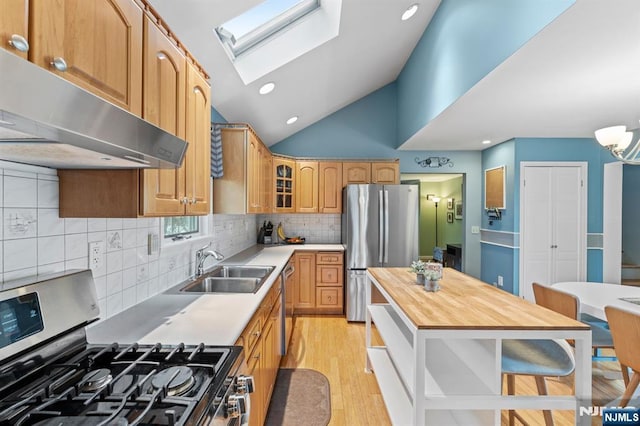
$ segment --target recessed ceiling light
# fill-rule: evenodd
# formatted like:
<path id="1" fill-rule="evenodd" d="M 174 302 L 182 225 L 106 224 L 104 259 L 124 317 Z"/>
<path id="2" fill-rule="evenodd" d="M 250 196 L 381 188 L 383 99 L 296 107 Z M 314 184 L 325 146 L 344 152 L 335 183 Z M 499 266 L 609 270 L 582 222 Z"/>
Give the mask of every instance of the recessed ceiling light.
<path id="1" fill-rule="evenodd" d="M 298 116 L 293 116 L 289 118 L 285 123 L 289 125 L 294 123 L 298 120 Z"/>
<path id="2" fill-rule="evenodd" d="M 416 13 L 419 6 L 418 4 L 414 4 L 405 10 L 406 11 L 402 14 L 401 19 L 404 21 L 410 19 Z"/>
<path id="3" fill-rule="evenodd" d="M 269 93 L 273 91 L 275 87 L 275 83 L 271 82 L 269 82 L 265 84 L 259 89 L 259 93 L 262 95 L 268 94 Z"/>
<path id="4" fill-rule="evenodd" d="M 483 139 L 482 144 L 486 144 L 485 145 L 492 143 L 491 142 L 490 140 L 484 140 Z"/>

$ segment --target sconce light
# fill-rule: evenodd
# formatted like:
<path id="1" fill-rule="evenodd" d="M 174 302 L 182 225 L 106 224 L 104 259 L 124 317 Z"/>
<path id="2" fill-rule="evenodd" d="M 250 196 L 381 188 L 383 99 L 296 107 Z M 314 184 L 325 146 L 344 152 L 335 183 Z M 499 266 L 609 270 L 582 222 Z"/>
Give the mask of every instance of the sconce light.
<path id="1" fill-rule="evenodd" d="M 640 160 L 636 159 L 636 157 L 640 151 L 640 139 L 636 142 L 625 156 L 624 153 L 631 143 L 634 133 L 626 131 L 626 126 L 622 125 L 618 125 L 600 129 L 595 131 L 596 140 L 604 147 L 609 150 L 613 157 L 624 163 L 634 165 L 640 165 Z"/>

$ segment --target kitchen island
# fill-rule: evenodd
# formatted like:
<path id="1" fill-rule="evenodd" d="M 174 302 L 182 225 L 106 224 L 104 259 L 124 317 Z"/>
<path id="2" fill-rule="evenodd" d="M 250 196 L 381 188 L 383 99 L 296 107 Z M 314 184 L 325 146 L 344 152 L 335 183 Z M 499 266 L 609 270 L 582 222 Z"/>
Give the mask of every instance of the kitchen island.
<path id="1" fill-rule="evenodd" d="M 572 410 L 576 412 L 575 424 L 590 424 L 591 417 L 578 415 L 580 405 L 590 405 L 591 395 L 591 332 L 588 326 L 519 298 L 450 268 L 445 268 L 440 291 L 433 293 L 416 284 L 415 275 L 404 268 L 368 268 L 366 335 L 367 354 L 366 369 L 375 373 L 393 424 L 412 425 L 500 425 L 502 409 L 547 409 Z M 551 339 L 575 339 L 576 368 L 575 373 L 575 395 L 549 396 L 503 396 L 501 378 L 501 344 L 503 339 Z M 371 287 L 375 287 L 386 298 L 386 303 L 371 303 Z M 377 329 L 386 346 L 372 346 L 372 322 Z"/>

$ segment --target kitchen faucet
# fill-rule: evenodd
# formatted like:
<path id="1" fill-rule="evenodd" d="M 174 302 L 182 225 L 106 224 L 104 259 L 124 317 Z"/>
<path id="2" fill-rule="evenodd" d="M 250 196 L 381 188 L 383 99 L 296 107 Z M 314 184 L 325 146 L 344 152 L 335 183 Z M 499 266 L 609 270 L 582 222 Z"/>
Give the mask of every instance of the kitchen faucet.
<path id="1" fill-rule="evenodd" d="M 203 274 L 203 264 L 206 258 L 212 256 L 219 261 L 224 259 L 224 255 L 215 250 L 204 251 L 211 245 L 211 241 L 207 245 L 201 248 L 196 251 L 196 272 L 195 276 L 198 277 Z"/>

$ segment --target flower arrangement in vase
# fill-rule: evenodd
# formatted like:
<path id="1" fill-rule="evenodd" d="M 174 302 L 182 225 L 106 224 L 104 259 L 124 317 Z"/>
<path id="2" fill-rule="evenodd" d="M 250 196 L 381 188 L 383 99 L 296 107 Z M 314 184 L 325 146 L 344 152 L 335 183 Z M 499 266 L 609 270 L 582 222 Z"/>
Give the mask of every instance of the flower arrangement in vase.
<path id="1" fill-rule="evenodd" d="M 428 269 L 423 273 L 424 279 L 424 286 L 426 291 L 434 292 L 440 290 L 439 281 L 442 277 L 442 273 L 440 271 L 433 269 Z"/>
<path id="2" fill-rule="evenodd" d="M 409 272 L 417 273 L 416 274 L 416 283 L 421 284 L 425 283 L 424 282 L 424 273 L 426 269 L 426 263 L 420 260 L 412 261 Z"/>

